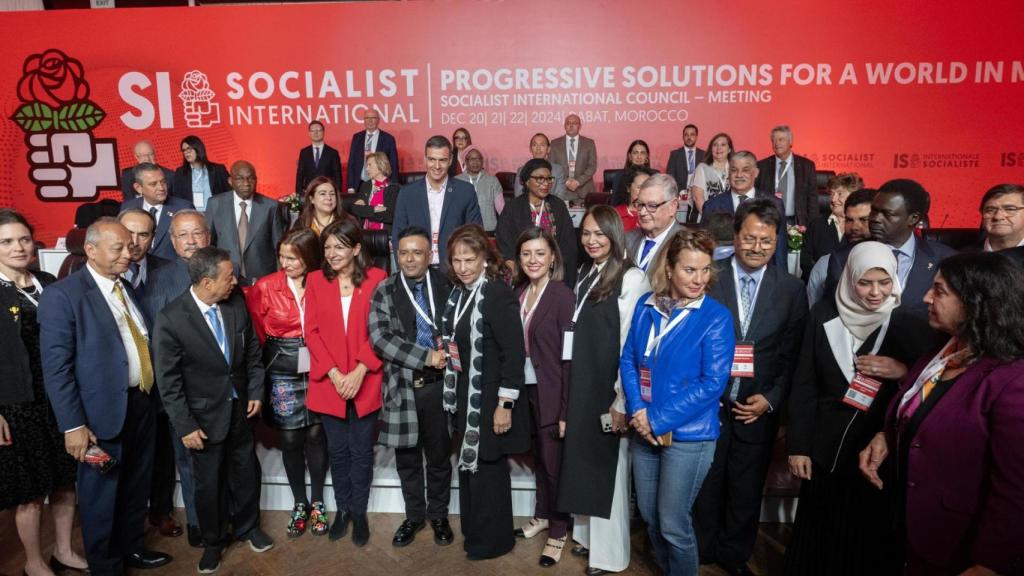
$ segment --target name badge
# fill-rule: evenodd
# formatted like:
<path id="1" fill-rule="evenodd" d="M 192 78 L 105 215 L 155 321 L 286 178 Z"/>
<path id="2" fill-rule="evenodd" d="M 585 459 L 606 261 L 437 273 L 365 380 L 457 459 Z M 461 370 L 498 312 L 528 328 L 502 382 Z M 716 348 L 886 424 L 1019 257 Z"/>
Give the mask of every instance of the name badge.
<path id="1" fill-rule="evenodd" d="M 783 191 L 779 190 L 778 189 L 775 193 L 776 198 L 781 199 L 783 198 Z"/>
<path id="2" fill-rule="evenodd" d="M 298 349 L 297 364 L 297 372 L 301 374 L 310 372 L 310 355 L 308 347 L 303 346 Z"/>
<path id="3" fill-rule="evenodd" d="M 205 200 L 204 196 L 201 192 L 199 193 L 193 193 L 193 203 L 196 210 L 203 210 L 205 207 Z"/>
<path id="4" fill-rule="evenodd" d="M 652 395 L 651 372 L 650 368 L 642 367 L 640 370 L 640 383 L 641 397 L 643 401 L 648 403 L 652 401 Z"/>
<path id="5" fill-rule="evenodd" d="M 564 361 L 568 361 L 572 360 L 573 342 L 574 332 L 571 330 L 566 330 L 563 334 L 562 354 L 561 359 Z"/>
<path id="6" fill-rule="evenodd" d="M 745 377 L 749 378 L 754 377 L 754 347 L 753 343 L 745 342 L 736 343 L 734 354 L 734 358 L 730 375 L 732 377 Z"/>
<path id="7" fill-rule="evenodd" d="M 575 175 L 575 170 L 576 162 L 577 161 L 573 160 L 568 162 L 568 171 L 573 175 Z"/>
<path id="8" fill-rule="evenodd" d="M 531 357 L 526 357 L 524 365 L 524 376 L 526 385 L 537 385 L 537 378 L 534 367 L 530 358 Z"/>
<path id="9" fill-rule="evenodd" d="M 444 350 L 443 338 L 439 335 L 436 336 L 435 345 L 435 349 L 438 350 Z"/>
<path id="10" fill-rule="evenodd" d="M 451 368 L 456 372 L 462 372 L 462 366 L 458 346 L 454 339 L 452 339 L 447 344 L 447 348 L 449 359 L 448 358 Z"/>
<path id="11" fill-rule="evenodd" d="M 843 403 L 862 411 L 868 411 L 874 400 L 881 385 L 880 381 L 866 376 L 857 370 L 843 398 Z"/>
<path id="12" fill-rule="evenodd" d="M 431 241 L 432 261 L 439 261 L 439 232 L 433 232 Z"/>

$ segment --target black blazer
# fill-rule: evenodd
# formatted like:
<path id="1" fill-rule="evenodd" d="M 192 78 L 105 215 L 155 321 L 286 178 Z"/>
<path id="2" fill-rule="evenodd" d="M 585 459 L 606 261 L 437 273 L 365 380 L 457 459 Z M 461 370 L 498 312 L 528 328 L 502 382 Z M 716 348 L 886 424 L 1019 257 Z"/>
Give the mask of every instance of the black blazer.
<path id="1" fill-rule="evenodd" d="M 33 380 L 28 349 L 22 339 L 21 328 L 21 314 L 14 314 L 11 310 L 16 307 L 20 308 L 18 291 L 12 283 L 0 282 L 0 341 L 5 348 L 4 354 L 0 354 L 0 404 L 14 404 L 34 401 Z M 34 271 L 33 274 L 44 288 L 57 280 L 52 275 L 41 271 Z M 37 294 L 36 301 L 40 300 Z"/>
<path id="2" fill-rule="evenodd" d="M 839 316 L 833 299 L 824 299 L 813 307 L 806 323 L 799 359 L 794 377 L 789 401 L 786 440 L 788 454 L 810 456 L 818 468 L 828 471 L 856 473 L 858 454 L 882 428 L 887 409 L 900 384 L 896 381 L 886 380 L 868 411 L 864 413 L 842 402 L 849 384 L 833 353 L 823 325 Z M 903 310 L 902 306 L 893 311 L 888 331 L 878 352 L 880 356 L 890 357 L 911 367 L 921 355 L 942 341 L 942 336 L 930 328 L 925 320 Z M 871 353 L 878 335 L 878 329 L 857 350 L 857 356 Z"/>
<path id="3" fill-rule="evenodd" d="M 243 405 L 249 400 L 262 400 L 264 389 L 264 372 L 258 339 L 253 329 L 243 296 L 237 291 L 219 305 L 224 321 L 223 327 L 230 352 L 230 366 L 226 361 L 213 335 L 193 298 L 191 291 L 187 291 L 165 307 L 158 317 L 154 328 L 153 351 L 155 375 L 163 404 L 178 437 L 184 436 L 200 428 L 206 433 L 210 442 L 222 442 L 227 435 L 231 420 L 232 388 Z"/>
<path id="4" fill-rule="evenodd" d="M 741 321 L 736 294 L 736 280 L 732 266 L 733 257 L 715 262 L 719 268 L 718 280 L 708 292 L 710 296 L 727 307 L 732 315 L 736 341 L 752 341 L 754 345 L 754 378 L 741 378 L 738 400 L 743 401 L 753 394 L 762 394 L 772 406 L 774 415 L 780 413 L 788 391 L 795 366 L 808 310 L 806 290 L 802 282 L 778 266 L 767 266 L 760 283 L 746 337 L 741 336 Z M 736 426 L 733 431 L 741 438 L 753 442 L 758 440 L 764 432 L 769 419 L 767 414 L 751 424 Z M 726 400 L 724 410 L 731 422 L 732 417 Z M 726 399 L 733 383 L 731 377 L 725 393 Z"/>
<path id="5" fill-rule="evenodd" d="M 515 248 L 519 235 L 533 224 L 528 194 L 524 194 L 507 202 L 505 207 L 499 217 L 495 232 L 497 247 L 506 260 L 516 260 Z M 577 236 L 565 202 L 557 197 L 549 194 L 545 200 L 554 218 L 555 238 L 561 253 L 564 271 L 563 280 L 566 285 L 573 287 L 575 283 L 577 267 Z"/>
<path id="6" fill-rule="evenodd" d="M 378 213 L 369 205 L 372 195 L 372 182 L 367 181 L 361 183 L 354 199 L 348 206 L 348 210 L 359 219 L 362 227 L 362 220 L 367 219 L 373 222 L 379 222 L 384 224 L 384 230 L 388 231 L 389 235 L 391 230 L 399 194 L 401 188 L 398 184 L 390 183 L 384 188 L 384 205 L 386 209 Z M 353 202 L 363 200 L 364 205 L 357 205 Z M 397 253 L 397 243 L 392 249 Z"/>
<path id="7" fill-rule="evenodd" d="M 674 178 L 680 190 L 684 190 L 687 186 L 687 182 L 689 177 L 689 172 L 685 147 L 680 147 L 671 151 L 665 172 Z M 704 160 L 706 151 L 699 148 L 695 148 L 695 169 Z"/>
<path id="8" fill-rule="evenodd" d="M 121 176 L 121 182 L 123 197 L 123 201 L 127 201 L 139 196 L 133 187 L 134 181 L 134 172 L 135 166 L 123 170 Z M 178 197 L 191 203 L 192 199 L 190 195 L 187 199 L 180 192 L 176 194 L 174 188 L 174 171 L 160 165 L 160 168 L 164 175 L 167 185 L 169 198 L 171 196 Z"/>
<path id="9" fill-rule="evenodd" d="M 309 145 L 301 149 L 297 164 L 295 191 L 300 199 L 308 183 L 318 176 L 325 176 L 331 179 L 337 191 L 341 191 L 342 173 L 342 166 L 339 153 L 336 149 L 324 143 L 319 164 L 314 163 L 313 146 Z"/>
<path id="10" fill-rule="evenodd" d="M 175 170 L 173 178 L 173 188 L 176 192 L 176 195 L 192 204 L 193 200 L 192 179 L 192 170 L 191 165 L 185 164 Z M 228 180 L 229 175 L 226 167 L 222 164 L 211 162 L 207 164 L 207 171 L 211 195 L 216 195 L 232 189 Z"/>
<path id="11" fill-rule="evenodd" d="M 840 244 L 840 239 L 837 233 L 837 227 L 825 216 L 812 219 L 804 236 L 804 243 L 800 258 L 802 278 L 806 281 L 814 265 L 823 255 L 834 253 Z"/>
<path id="12" fill-rule="evenodd" d="M 355 190 L 362 181 L 361 176 L 365 157 L 364 154 L 366 131 L 362 130 L 354 134 L 351 141 L 346 184 L 347 188 Z M 384 130 L 378 129 L 377 140 L 375 148 L 377 152 L 382 152 L 388 156 L 391 167 L 392 176 L 397 179 L 400 171 L 395 138 Z"/>
<path id="13" fill-rule="evenodd" d="M 811 220 L 819 216 L 820 212 L 818 203 L 816 167 L 814 162 L 807 158 L 791 153 L 792 167 L 787 171 L 788 177 L 795 177 L 794 186 L 795 212 L 796 224 L 807 226 Z M 772 155 L 757 162 L 759 172 L 755 184 L 756 189 L 770 191 L 774 196 L 775 188 L 776 156 Z"/>
<path id="14" fill-rule="evenodd" d="M 732 193 L 726 192 L 715 196 L 704 203 L 702 221 L 707 221 L 710 214 L 721 213 L 735 215 Z M 788 259 L 787 236 L 785 222 L 781 222 L 778 228 L 776 249 L 773 262 L 783 270 L 788 270 Z M 755 199 L 771 199 L 781 214 L 785 214 L 782 202 L 771 193 L 757 187 L 755 191 Z"/>

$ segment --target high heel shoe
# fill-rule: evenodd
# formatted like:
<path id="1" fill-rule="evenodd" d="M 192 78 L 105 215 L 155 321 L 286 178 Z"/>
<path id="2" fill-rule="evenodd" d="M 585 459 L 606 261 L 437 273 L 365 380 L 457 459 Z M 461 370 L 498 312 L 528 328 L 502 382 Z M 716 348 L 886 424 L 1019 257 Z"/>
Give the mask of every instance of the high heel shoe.
<path id="1" fill-rule="evenodd" d="M 50 569 L 56 574 L 69 571 L 81 574 L 90 574 L 89 568 L 77 568 L 66 565 L 59 560 L 55 556 L 51 556 L 49 563 Z"/>

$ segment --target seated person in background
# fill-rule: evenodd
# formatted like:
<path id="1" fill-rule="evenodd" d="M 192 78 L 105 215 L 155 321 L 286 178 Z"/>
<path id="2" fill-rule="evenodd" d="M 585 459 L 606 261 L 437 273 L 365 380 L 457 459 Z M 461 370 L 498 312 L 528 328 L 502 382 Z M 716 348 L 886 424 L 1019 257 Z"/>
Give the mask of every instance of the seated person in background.
<path id="1" fill-rule="evenodd" d="M 623 174 L 620 178 L 624 183 L 629 195 L 626 203 L 619 204 L 614 207 L 620 216 L 622 220 L 624 231 L 627 232 L 637 227 L 638 221 L 637 210 L 634 205 L 639 195 L 641 185 L 649 178 L 654 175 L 654 171 L 645 167 L 640 167 Z"/>
<path id="2" fill-rule="evenodd" d="M 842 250 L 871 238 L 869 219 L 872 201 L 877 193 L 874 189 L 863 188 L 850 194 L 845 203 L 844 210 L 844 236 L 837 249 Z M 809 306 L 813 307 L 822 297 L 825 287 L 826 276 L 828 272 L 831 254 L 826 254 L 819 258 L 810 271 L 806 280 Z"/>
<path id="3" fill-rule="evenodd" d="M 476 146 L 470 146 L 465 150 L 466 169 L 454 178 L 470 183 L 475 190 L 485 231 L 493 233 L 497 225 L 498 215 L 504 207 L 504 199 L 502 187 L 497 178 L 484 170 L 484 159 L 481 151 Z"/>
<path id="4" fill-rule="evenodd" d="M 303 209 L 296 221 L 294 228 L 309 228 L 317 235 L 330 224 L 344 216 L 338 192 L 336 187 L 328 176 L 319 176 L 312 179 L 307 185 L 303 197 Z"/>
<path id="5" fill-rule="evenodd" d="M 827 185 L 830 195 L 830 214 L 826 216 L 819 216 L 813 217 L 807 227 L 800 258 L 801 268 L 801 277 L 806 281 L 814 265 L 822 256 L 832 253 L 839 245 L 844 233 L 845 207 L 846 200 L 852 192 L 863 188 L 863 181 L 857 173 L 840 173 L 829 178 Z"/>
<path id="6" fill-rule="evenodd" d="M 360 184 L 354 203 L 350 207 L 351 213 L 361 221 L 361 225 L 364 230 L 385 230 L 390 234 L 399 192 L 400 186 L 390 180 L 392 168 L 386 153 L 380 152 L 374 152 L 367 155 L 365 159 L 365 165 L 368 179 Z"/>
<path id="7" fill-rule="evenodd" d="M 550 142 L 547 136 L 543 133 L 537 133 L 530 139 L 530 150 L 532 158 L 549 160 Z M 564 169 L 561 165 L 552 163 L 552 170 L 551 174 L 555 179 L 553 184 L 551 193 L 564 201 L 566 190 L 566 177 Z M 518 177 L 516 177 L 514 185 L 514 195 L 517 197 L 522 195 L 524 188 Z M 516 170 L 516 174 L 521 173 L 523 166 L 521 166 Z"/>
<path id="8" fill-rule="evenodd" d="M 634 170 L 641 168 L 651 169 L 649 147 L 645 141 L 637 139 L 631 142 L 628 148 L 624 165 L 623 170 L 617 177 L 613 183 L 612 202 L 613 207 L 629 202 L 629 198 L 628 194 L 629 190 L 623 179 Z"/>
<path id="9" fill-rule="evenodd" d="M 690 189 L 690 196 L 698 217 L 704 210 L 704 203 L 709 200 L 729 190 L 729 160 L 734 150 L 731 137 L 725 133 L 719 133 L 712 138 L 709 144 L 709 153 L 705 155 L 703 161 L 697 165 Z"/>
<path id="10" fill-rule="evenodd" d="M 981 251 L 988 252 L 997 251 L 1024 246 L 1024 186 L 1016 184 L 1000 184 L 989 189 L 982 198 L 980 208 L 982 223 L 986 236 L 981 247 Z"/>
<path id="11" fill-rule="evenodd" d="M 448 169 L 448 176 L 454 177 L 464 172 L 466 168 L 466 153 L 472 144 L 472 138 L 468 130 L 462 127 L 458 127 L 452 134 L 453 153 L 453 157 Z"/>

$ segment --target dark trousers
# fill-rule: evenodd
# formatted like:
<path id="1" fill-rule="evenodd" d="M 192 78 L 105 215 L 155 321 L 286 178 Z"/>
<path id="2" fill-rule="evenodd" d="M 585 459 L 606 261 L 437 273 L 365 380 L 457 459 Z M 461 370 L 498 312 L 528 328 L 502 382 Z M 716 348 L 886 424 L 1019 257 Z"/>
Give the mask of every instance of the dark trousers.
<path id="1" fill-rule="evenodd" d="M 563 441 L 558 436 L 558 423 L 548 426 L 538 427 L 533 438 L 533 453 L 535 466 L 536 494 L 535 517 L 549 520 L 549 538 L 561 538 L 567 534 L 570 515 L 557 511 L 557 501 L 559 489 L 559 481 Z"/>
<path id="2" fill-rule="evenodd" d="M 512 505 L 510 472 L 506 455 L 494 461 L 479 459 L 477 472 L 459 471 L 459 480 L 460 522 L 464 540 L 464 551 L 479 558 L 495 558 L 505 554 L 512 550 L 515 544 Z"/>
<path id="3" fill-rule="evenodd" d="M 416 522 L 447 518 L 450 501 L 452 472 L 451 457 L 451 438 L 449 430 L 449 415 L 443 410 L 442 401 L 443 381 L 438 381 L 414 389 L 418 427 L 418 445 L 410 448 L 399 448 L 395 450 L 397 471 L 401 481 L 407 519 Z M 424 471 L 424 458 L 427 466 Z"/>
<path id="4" fill-rule="evenodd" d="M 751 557 L 757 536 L 762 498 L 776 427 L 772 425 L 764 426 L 765 433 L 757 444 L 738 440 L 733 431 L 734 427 L 745 425 L 733 420 L 733 415 L 722 416 L 722 425 L 713 461 L 694 506 L 694 525 L 702 563 L 716 562 L 730 568 L 737 568 L 745 565 Z"/>
<path id="5" fill-rule="evenodd" d="M 173 508 L 173 497 L 176 481 L 175 454 L 172 442 L 172 432 L 167 413 L 159 409 L 156 413 L 154 456 L 153 454 L 153 477 L 151 486 L 149 512 L 152 515 L 164 516 L 170 514 Z"/>
<path id="6" fill-rule="evenodd" d="M 372 477 L 373 455 L 373 447 L 376 436 L 377 411 L 358 418 L 354 403 L 349 401 L 347 411 L 347 418 L 342 419 L 326 414 L 321 414 L 321 420 L 326 434 L 336 506 L 339 511 L 347 511 L 353 514 L 366 514 Z"/>
<path id="7" fill-rule="evenodd" d="M 222 441 L 214 443 L 205 441 L 203 450 L 191 450 L 196 505 L 200 531 L 207 546 L 221 547 L 225 545 L 230 504 L 230 521 L 235 535 L 244 540 L 252 530 L 259 527 L 259 515 L 261 480 L 261 471 L 256 455 L 252 429 L 245 415 L 245 405 L 237 399 L 232 401 L 231 422 L 227 435 Z"/>
<path id="8" fill-rule="evenodd" d="M 85 463 L 79 464 L 77 484 L 84 547 L 91 574 L 98 576 L 124 574 L 123 557 L 143 549 L 143 536 L 152 475 L 155 416 L 153 401 L 150 396 L 131 387 L 128 392 L 125 420 L 120 433 L 113 439 L 96 441 L 100 447 L 118 460 L 118 465 L 103 475 Z"/>

